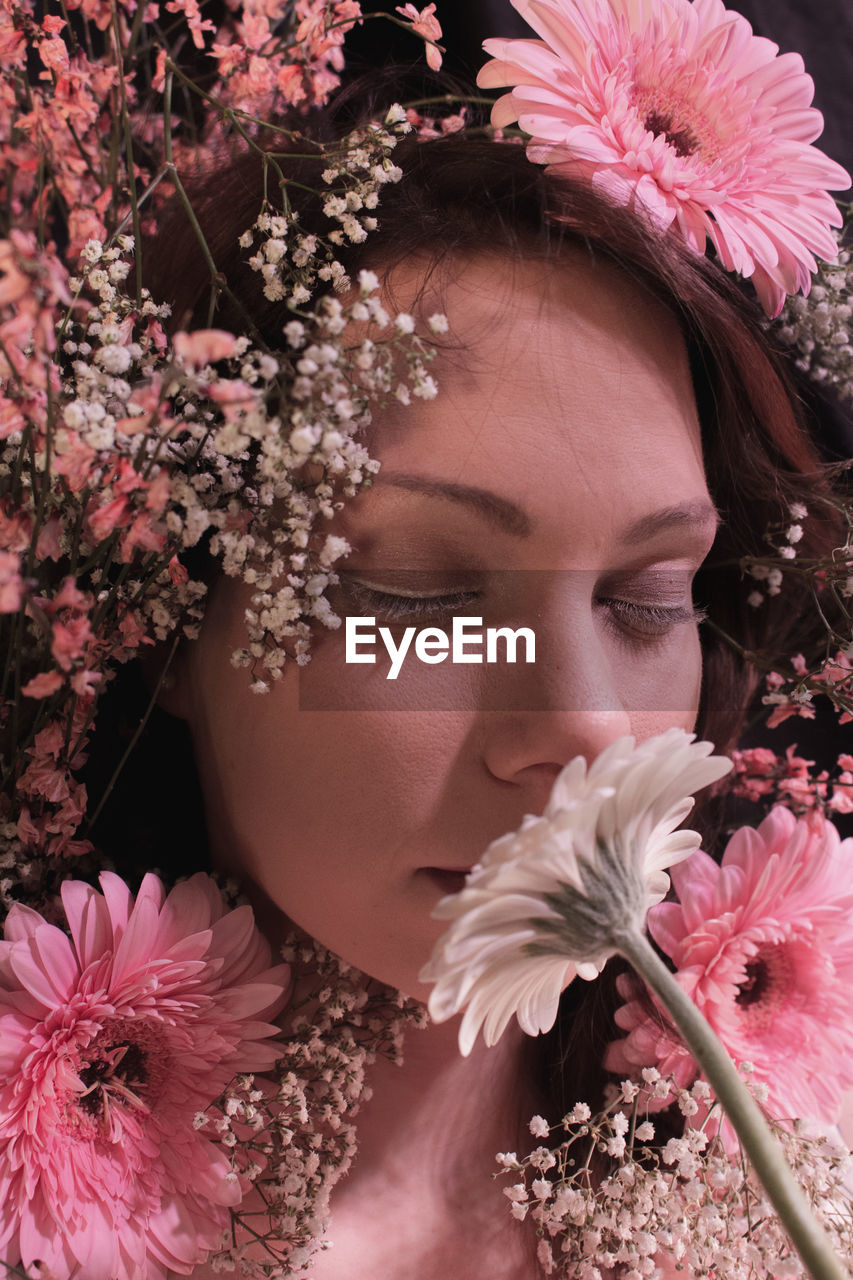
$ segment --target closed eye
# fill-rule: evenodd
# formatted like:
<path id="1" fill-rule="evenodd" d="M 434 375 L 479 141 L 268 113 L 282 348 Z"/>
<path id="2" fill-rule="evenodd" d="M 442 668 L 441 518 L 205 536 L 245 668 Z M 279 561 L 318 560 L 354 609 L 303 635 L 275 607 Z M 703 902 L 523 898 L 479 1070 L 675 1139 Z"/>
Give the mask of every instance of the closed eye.
<path id="1" fill-rule="evenodd" d="M 364 616 L 380 615 L 392 621 L 415 617 L 428 617 L 461 613 L 470 610 L 481 597 L 482 592 L 471 590 L 449 592 L 433 595 L 390 593 L 371 587 L 347 577 L 344 584 L 347 593 Z"/>
<path id="2" fill-rule="evenodd" d="M 652 641 L 665 637 L 676 628 L 686 625 L 699 625 L 708 614 L 705 610 L 689 605 L 666 605 L 643 603 L 617 598 L 602 598 L 597 601 L 598 606 L 604 609 L 608 625 L 617 628 L 627 640 Z"/>

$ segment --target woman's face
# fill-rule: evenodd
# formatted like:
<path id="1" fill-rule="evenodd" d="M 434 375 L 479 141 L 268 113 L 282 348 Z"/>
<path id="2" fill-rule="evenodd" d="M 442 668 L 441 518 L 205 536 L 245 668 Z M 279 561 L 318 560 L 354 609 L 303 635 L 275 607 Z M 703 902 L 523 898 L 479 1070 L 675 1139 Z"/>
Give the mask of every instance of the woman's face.
<path id="1" fill-rule="evenodd" d="M 249 880 L 267 927 L 275 929 L 277 911 L 367 973 L 417 996 L 427 994 L 416 978 L 442 926 L 429 915 L 440 896 L 453 890 L 490 841 L 542 810 L 560 767 L 579 753 L 591 761 L 612 739 L 629 732 L 641 739 L 672 725 L 693 727 L 700 693 L 701 657 L 689 583 L 713 542 L 716 519 L 704 476 L 697 419 L 683 342 L 672 318 L 613 270 L 575 261 L 561 267 L 484 258 L 461 263 L 442 297 L 452 342 L 436 359 L 437 399 L 378 410 L 373 453 L 383 462 L 378 477 L 328 527 L 352 544 L 334 600 L 338 613 L 374 617 L 398 645 L 406 627 L 452 630 L 454 614 L 483 618 L 483 626 L 529 627 L 535 634 L 535 662 L 499 660 L 490 664 L 427 664 L 411 652 L 392 681 L 384 643 L 378 639 L 375 665 L 346 663 L 344 631 L 318 633 L 308 667 L 290 666 L 269 695 L 252 695 L 247 671 L 232 668 L 229 654 L 244 643 L 245 586 L 226 579 L 214 594 L 199 641 L 186 653 L 175 704 L 191 723 L 216 862 Z M 395 305 L 411 302 L 417 285 L 413 271 L 392 276 Z"/>

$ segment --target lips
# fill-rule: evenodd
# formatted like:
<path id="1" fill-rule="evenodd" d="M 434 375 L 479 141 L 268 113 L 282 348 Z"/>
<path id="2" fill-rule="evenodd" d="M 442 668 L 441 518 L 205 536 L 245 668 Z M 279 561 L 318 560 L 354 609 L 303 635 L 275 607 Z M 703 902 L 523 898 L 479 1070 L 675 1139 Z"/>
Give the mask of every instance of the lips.
<path id="1" fill-rule="evenodd" d="M 430 879 L 441 891 L 444 896 L 459 892 L 464 886 L 470 867 L 456 868 L 442 868 L 430 867 L 425 869 L 425 873 Z"/>

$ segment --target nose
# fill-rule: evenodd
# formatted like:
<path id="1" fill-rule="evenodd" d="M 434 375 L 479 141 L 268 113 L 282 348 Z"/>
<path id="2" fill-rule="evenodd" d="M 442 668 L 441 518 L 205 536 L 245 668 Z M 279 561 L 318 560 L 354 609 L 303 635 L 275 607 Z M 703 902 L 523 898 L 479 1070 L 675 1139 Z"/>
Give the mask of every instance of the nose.
<path id="1" fill-rule="evenodd" d="M 614 740 L 631 732 L 630 717 L 622 710 L 596 712 L 554 711 L 498 712 L 485 713 L 483 759 L 488 770 L 496 779 L 516 786 L 524 793 L 526 812 L 540 813 L 547 802 L 555 779 L 568 761 L 581 754 L 589 764 Z"/>
<path id="2" fill-rule="evenodd" d="M 523 671 L 516 667 L 512 701 L 503 703 L 504 709 L 481 713 L 481 753 L 486 767 L 494 778 L 518 788 L 528 812 L 542 812 L 557 775 L 568 761 L 581 754 L 590 764 L 607 745 L 632 731 L 632 716 L 622 700 L 616 675 L 593 625 L 586 627 L 575 616 L 571 628 L 562 627 L 558 636 L 547 637 L 545 628 L 537 632 L 537 662 Z"/>

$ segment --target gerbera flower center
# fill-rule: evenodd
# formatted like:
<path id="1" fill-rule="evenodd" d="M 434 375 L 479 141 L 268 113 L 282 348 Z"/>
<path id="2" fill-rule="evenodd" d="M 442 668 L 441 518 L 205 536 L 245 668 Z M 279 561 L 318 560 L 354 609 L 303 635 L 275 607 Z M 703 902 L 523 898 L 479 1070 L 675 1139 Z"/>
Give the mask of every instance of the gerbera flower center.
<path id="1" fill-rule="evenodd" d="M 699 140 L 693 131 L 687 126 L 677 127 L 671 117 L 664 114 L 657 110 L 652 110 L 644 119 L 644 127 L 656 135 L 663 134 L 669 145 L 673 147 L 679 156 L 687 156 L 695 153 L 699 148 Z"/>
<path id="2" fill-rule="evenodd" d="M 745 1019 L 755 1028 L 768 1026 L 786 1000 L 795 976 L 791 962 L 784 946 L 773 946 L 759 951 L 745 966 L 745 979 L 739 985 L 735 999 Z"/>
<path id="3" fill-rule="evenodd" d="M 82 1088 L 67 1095 L 65 1108 L 68 1127 L 82 1136 L 93 1137 L 98 1133 L 108 1133 L 116 1121 L 116 1107 L 127 1112 L 149 1112 L 160 1093 L 165 1078 L 169 1058 L 168 1045 L 162 1029 L 154 1020 L 117 1018 L 104 1024 L 99 1033 L 87 1045 L 79 1047 L 76 1075 Z"/>
<path id="4" fill-rule="evenodd" d="M 718 152 L 718 139 L 708 120 L 704 118 L 694 102 L 674 91 L 671 86 L 654 86 L 637 91 L 634 106 L 645 128 L 657 137 L 661 136 L 681 159 L 701 153 L 703 159 L 714 161 Z"/>
<path id="5" fill-rule="evenodd" d="M 100 1114 L 104 1109 L 110 1091 L 126 1100 L 129 1104 L 141 1108 L 145 1106 L 143 1100 L 148 1079 L 148 1056 L 138 1044 L 130 1042 L 107 1047 L 97 1044 L 88 1064 L 78 1072 L 81 1083 L 86 1087 L 80 1097 L 82 1106 L 93 1115 Z"/>
<path id="6" fill-rule="evenodd" d="M 763 959 L 756 959 L 746 965 L 746 980 L 740 985 L 736 999 L 737 1003 L 742 1007 L 749 1007 L 762 999 L 769 985 L 768 967 Z"/>

